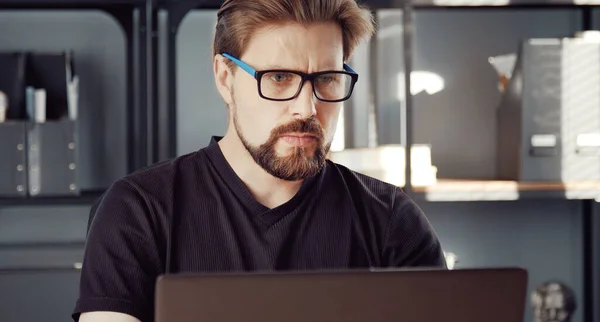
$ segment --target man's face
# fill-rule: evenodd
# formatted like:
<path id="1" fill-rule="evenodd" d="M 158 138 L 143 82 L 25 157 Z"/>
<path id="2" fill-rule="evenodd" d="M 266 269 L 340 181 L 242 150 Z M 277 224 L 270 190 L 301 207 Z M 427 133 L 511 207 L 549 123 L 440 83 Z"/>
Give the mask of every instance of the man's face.
<path id="1" fill-rule="evenodd" d="M 320 101 L 314 96 L 311 83 L 307 81 L 296 98 L 288 101 L 271 101 L 260 97 L 256 79 L 238 68 L 233 79 L 231 113 L 235 129 L 242 142 L 255 161 L 271 175 L 286 180 L 300 180 L 314 175 L 324 166 L 326 155 L 333 139 L 338 117 L 342 103 L 329 103 Z M 266 27 L 256 31 L 240 59 L 258 71 L 269 69 L 283 69 L 310 73 L 327 70 L 343 70 L 343 44 L 341 28 L 334 23 L 311 25 L 307 27 L 291 24 Z"/>

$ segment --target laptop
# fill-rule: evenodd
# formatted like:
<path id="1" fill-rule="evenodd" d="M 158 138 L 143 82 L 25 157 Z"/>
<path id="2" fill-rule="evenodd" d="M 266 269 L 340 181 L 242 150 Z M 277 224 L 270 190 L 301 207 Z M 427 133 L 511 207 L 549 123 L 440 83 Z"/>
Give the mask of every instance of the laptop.
<path id="1" fill-rule="evenodd" d="M 474 322 L 522 322 L 524 318 L 528 276 L 523 268 L 496 268 L 492 269 L 460 269 L 456 270 L 418 269 L 304 272 L 217 274 L 198 275 L 190 274 L 160 276 L 156 283 L 155 322 Z"/>

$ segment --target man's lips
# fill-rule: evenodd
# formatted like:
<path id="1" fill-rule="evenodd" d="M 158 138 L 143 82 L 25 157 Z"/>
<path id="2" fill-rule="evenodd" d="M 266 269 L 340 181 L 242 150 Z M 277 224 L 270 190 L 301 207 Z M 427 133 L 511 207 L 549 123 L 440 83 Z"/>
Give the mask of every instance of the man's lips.
<path id="1" fill-rule="evenodd" d="M 286 134 L 281 136 L 282 139 L 289 144 L 295 146 L 300 146 L 300 147 L 314 144 L 317 140 L 317 136 L 313 134 L 307 133 L 289 133 L 291 134 Z"/>

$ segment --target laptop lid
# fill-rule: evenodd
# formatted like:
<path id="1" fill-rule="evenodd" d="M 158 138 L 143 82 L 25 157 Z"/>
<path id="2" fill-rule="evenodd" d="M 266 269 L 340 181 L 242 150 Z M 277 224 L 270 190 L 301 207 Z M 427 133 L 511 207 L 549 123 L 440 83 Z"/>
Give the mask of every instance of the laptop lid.
<path id="1" fill-rule="evenodd" d="M 413 322 L 522 322 L 524 317 L 528 276 L 525 270 L 517 268 L 502 268 L 498 269 L 422 270 L 347 271 L 228 274 L 191 275 L 170 275 L 160 277 L 157 281 L 155 315 L 155 322 L 396 322 L 400 321 Z"/>

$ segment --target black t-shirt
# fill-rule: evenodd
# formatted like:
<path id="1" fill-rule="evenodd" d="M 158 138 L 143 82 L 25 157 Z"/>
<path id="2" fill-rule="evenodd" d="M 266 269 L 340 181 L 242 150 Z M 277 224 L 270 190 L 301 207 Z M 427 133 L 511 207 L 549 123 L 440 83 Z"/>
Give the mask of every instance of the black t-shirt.
<path id="1" fill-rule="evenodd" d="M 445 267 L 444 255 L 436 234 L 420 209 L 401 189 L 329 161 L 319 174 L 305 181 L 296 195 L 283 205 L 270 209 L 255 200 L 227 162 L 217 143 L 218 138 L 213 138 L 209 147 L 150 167 L 116 181 L 106 193 L 97 208 L 90 226 L 81 275 L 80 292 L 73 315 L 77 321 L 80 312 L 97 311 L 113 311 L 129 314 L 145 322 L 154 321 L 154 289 L 157 276 L 167 273 L 193 272 L 200 273 L 213 272 L 404 267 Z"/>

